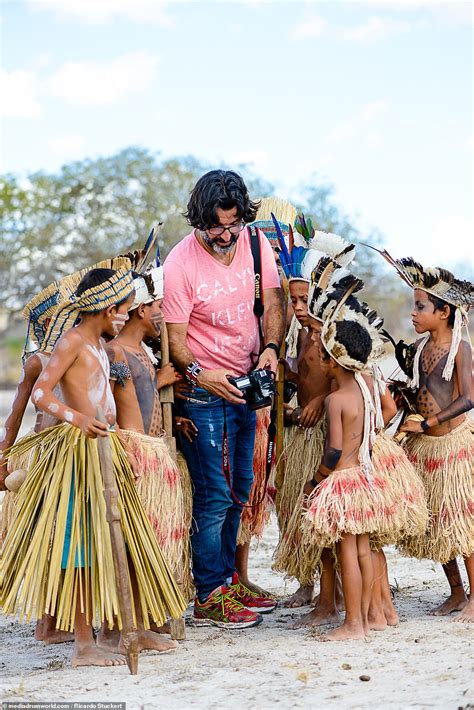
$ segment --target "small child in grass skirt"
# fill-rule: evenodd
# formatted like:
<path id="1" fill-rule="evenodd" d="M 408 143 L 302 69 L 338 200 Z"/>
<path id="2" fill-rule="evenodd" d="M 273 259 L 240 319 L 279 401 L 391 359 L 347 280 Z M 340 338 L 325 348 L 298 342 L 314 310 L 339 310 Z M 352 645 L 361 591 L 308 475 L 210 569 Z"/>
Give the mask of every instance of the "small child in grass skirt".
<path id="1" fill-rule="evenodd" d="M 408 348 L 401 343 L 397 346 L 399 363 L 410 379 L 416 398 L 416 411 L 420 416 L 417 420 L 407 419 L 399 429 L 407 434 L 404 444 L 409 458 L 416 468 L 425 486 L 430 517 L 426 530 L 403 541 L 402 550 L 412 556 L 441 562 L 450 586 L 451 596 L 432 612 L 436 615 L 449 614 L 454 611 L 462 611 L 455 620 L 474 622 L 474 505 L 473 474 L 474 452 L 471 427 L 467 414 L 472 408 L 472 350 L 469 342 L 462 340 L 462 327 L 467 324 L 469 310 L 474 303 L 474 288 L 471 282 L 456 279 L 452 273 L 443 268 L 425 268 L 410 257 L 396 260 L 385 251 L 381 254 L 413 290 L 414 304 L 411 316 L 416 333 L 422 337 Z M 466 597 L 456 557 L 463 556 L 469 581 L 470 595 Z"/>
<path id="2" fill-rule="evenodd" d="M 297 578 L 300 588 L 285 602 L 285 606 L 296 607 L 310 603 L 313 595 L 318 553 L 311 547 L 301 545 L 300 514 L 304 486 L 312 477 L 322 458 L 326 428 L 322 402 L 330 390 L 330 382 L 321 371 L 318 344 L 313 341 L 309 330 L 308 293 L 312 270 L 323 255 L 329 254 L 340 265 L 347 265 L 354 257 L 355 247 L 336 235 L 315 230 L 311 220 L 303 215 L 298 215 L 288 243 L 278 231 L 281 264 L 289 284 L 289 291 L 294 315 L 287 338 L 287 363 L 296 363 L 297 373 L 292 372 L 289 376 L 297 381 L 297 392 L 293 402 L 287 407 L 286 420 L 292 424 L 285 429 L 284 475 L 278 486 L 276 505 L 279 527 L 279 542 L 274 555 L 273 569 L 284 573 L 289 578 Z"/>

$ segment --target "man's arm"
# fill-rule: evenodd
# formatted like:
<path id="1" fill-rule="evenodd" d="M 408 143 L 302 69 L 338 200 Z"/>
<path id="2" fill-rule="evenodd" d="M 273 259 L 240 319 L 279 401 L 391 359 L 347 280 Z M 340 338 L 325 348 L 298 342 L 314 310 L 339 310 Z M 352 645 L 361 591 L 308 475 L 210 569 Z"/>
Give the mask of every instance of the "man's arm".
<path id="1" fill-rule="evenodd" d="M 208 370 L 203 369 L 197 378 L 197 384 L 208 391 L 231 402 L 238 404 L 245 403 L 240 391 L 229 382 L 228 376 L 232 374 L 223 368 Z M 188 323 L 167 323 L 169 343 L 170 357 L 177 368 L 185 375 L 189 364 L 196 360 L 193 354 L 186 344 L 186 339 Z"/>
<path id="2" fill-rule="evenodd" d="M 0 441 L 0 490 L 7 490 L 3 482 L 8 474 L 6 462 L 2 461 L 2 452 L 14 444 L 18 434 L 23 418 L 26 407 L 34 385 L 40 375 L 42 367 L 39 358 L 35 355 L 31 355 L 26 361 L 22 370 L 22 375 L 16 390 L 11 410 L 5 422 L 5 432 L 3 437 Z"/>
<path id="3" fill-rule="evenodd" d="M 269 288 L 264 290 L 264 321 L 263 325 L 264 337 L 264 344 L 273 343 L 279 348 L 284 337 L 286 321 L 286 311 L 283 292 L 281 288 Z M 275 373 L 278 365 L 278 354 L 274 348 L 265 348 L 260 356 L 257 368 L 270 369 Z"/>
<path id="4" fill-rule="evenodd" d="M 47 365 L 38 379 L 33 389 L 32 396 L 33 403 L 40 409 L 51 414 L 60 421 L 69 423 L 81 429 L 85 435 L 94 438 L 98 435 L 107 436 L 107 426 L 96 419 L 82 414 L 59 400 L 54 393 L 54 389 L 67 371 L 73 364 L 77 358 L 83 346 L 82 337 L 72 329 L 60 338 Z M 62 345 L 67 342 L 67 346 Z"/>

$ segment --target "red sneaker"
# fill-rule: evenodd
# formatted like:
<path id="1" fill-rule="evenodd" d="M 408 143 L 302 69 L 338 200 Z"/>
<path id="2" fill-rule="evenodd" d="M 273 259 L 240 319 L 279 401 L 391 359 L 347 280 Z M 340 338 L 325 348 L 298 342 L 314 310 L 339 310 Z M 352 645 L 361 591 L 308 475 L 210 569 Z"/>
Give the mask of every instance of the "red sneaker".
<path id="1" fill-rule="evenodd" d="M 277 602 L 272 598 L 268 596 L 260 595 L 252 591 L 242 583 L 239 580 L 238 575 L 235 571 L 232 578 L 232 583 L 230 587 L 236 600 L 242 604 L 245 608 L 253 612 L 258 612 L 261 614 L 271 613 L 277 606 Z"/>
<path id="2" fill-rule="evenodd" d="M 252 627 L 261 623 L 262 619 L 261 615 L 253 612 L 246 609 L 242 603 L 235 598 L 234 594 L 234 590 L 228 587 L 221 586 L 212 592 L 205 601 L 201 603 L 196 596 L 194 603 L 194 620 L 196 625 L 204 626 L 211 625 L 222 628 L 235 629 L 240 629 Z"/>

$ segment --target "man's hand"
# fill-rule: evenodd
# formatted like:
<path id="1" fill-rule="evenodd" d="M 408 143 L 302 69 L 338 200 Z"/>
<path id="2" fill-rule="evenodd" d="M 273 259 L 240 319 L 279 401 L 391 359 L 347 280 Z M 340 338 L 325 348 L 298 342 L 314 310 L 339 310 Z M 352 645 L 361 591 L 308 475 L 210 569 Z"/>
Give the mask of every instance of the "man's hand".
<path id="1" fill-rule="evenodd" d="M 322 414 L 324 406 L 324 397 L 319 396 L 314 398 L 303 408 L 298 424 L 301 428 L 310 428 L 314 426 L 320 418 Z"/>
<path id="2" fill-rule="evenodd" d="M 197 384 L 211 393 L 223 398 L 234 404 L 244 404 L 245 402 L 242 394 L 239 389 L 234 386 L 229 382 L 228 378 L 230 374 L 225 368 L 209 370 L 204 370 L 197 376 Z"/>
<path id="3" fill-rule="evenodd" d="M 166 363 L 158 372 L 156 378 L 157 388 L 160 389 L 164 387 L 169 385 L 173 385 L 178 382 L 182 379 L 180 374 L 176 371 L 172 363 Z"/>
<path id="4" fill-rule="evenodd" d="M 101 422 L 93 417 L 75 413 L 73 422 L 88 438 L 97 438 L 97 436 L 108 436 L 108 428 L 107 424 Z"/>
<path id="5" fill-rule="evenodd" d="M 278 362 L 278 356 L 273 348 L 265 348 L 265 350 L 261 353 L 256 369 L 267 369 L 272 371 L 275 376 L 277 372 Z"/>
<path id="6" fill-rule="evenodd" d="M 194 423 L 191 419 L 178 416 L 174 416 L 173 423 L 174 423 L 175 431 L 183 435 L 186 440 L 192 444 L 198 433 L 198 429 Z"/>

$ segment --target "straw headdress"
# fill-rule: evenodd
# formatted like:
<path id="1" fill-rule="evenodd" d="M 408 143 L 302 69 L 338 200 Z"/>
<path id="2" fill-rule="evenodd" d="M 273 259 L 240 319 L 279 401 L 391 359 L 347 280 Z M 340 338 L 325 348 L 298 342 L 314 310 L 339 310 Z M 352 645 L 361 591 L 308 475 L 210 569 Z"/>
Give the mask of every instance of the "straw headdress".
<path id="1" fill-rule="evenodd" d="M 279 244 L 277 233 L 277 229 L 273 217 L 274 216 L 282 233 L 288 238 L 290 227 L 294 222 L 297 212 L 296 208 L 290 203 L 282 199 L 275 197 L 262 198 L 256 217 L 255 221 L 249 224 L 250 227 L 256 227 L 262 231 L 274 248 L 278 248 Z"/>
<path id="2" fill-rule="evenodd" d="M 26 305 L 23 310 L 23 316 L 27 323 L 27 334 L 22 359 L 24 359 L 34 348 L 30 347 L 34 342 L 38 348 L 42 346 L 46 333 L 45 321 L 52 316 L 56 308 L 60 298 L 59 283 L 54 281 L 31 299 Z"/>

